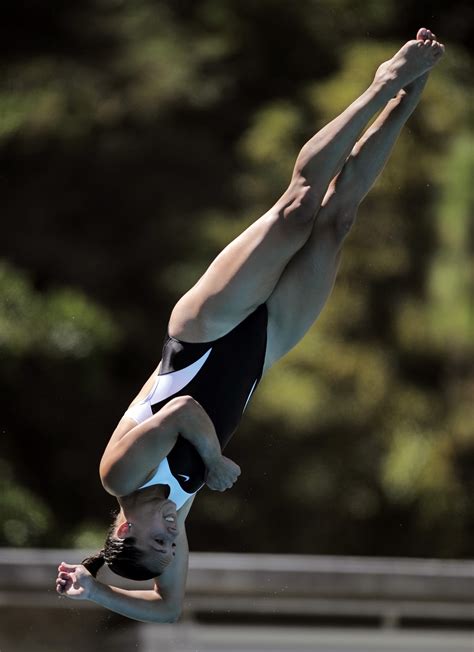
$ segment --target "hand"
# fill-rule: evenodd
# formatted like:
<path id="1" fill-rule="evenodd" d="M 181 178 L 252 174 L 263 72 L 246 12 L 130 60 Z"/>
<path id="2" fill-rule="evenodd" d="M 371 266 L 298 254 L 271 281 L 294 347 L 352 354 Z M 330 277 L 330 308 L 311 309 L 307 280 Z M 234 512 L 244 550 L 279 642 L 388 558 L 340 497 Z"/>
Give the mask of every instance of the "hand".
<path id="1" fill-rule="evenodd" d="M 59 595 L 64 595 L 70 598 L 82 600 L 90 599 L 95 581 L 90 572 L 82 564 L 73 565 L 62 562 L 58 568 L 58 576 L 56 582 L 56 590 Z"/>
<path id="2" fill-rule="evenodd" d="M 208 466 L 206 478 L 206 484 L 210 489 L 222 492 L 232 487 L 242 472 L 239 466 L 227 457 L 221 455 L 210 465 Z"/>

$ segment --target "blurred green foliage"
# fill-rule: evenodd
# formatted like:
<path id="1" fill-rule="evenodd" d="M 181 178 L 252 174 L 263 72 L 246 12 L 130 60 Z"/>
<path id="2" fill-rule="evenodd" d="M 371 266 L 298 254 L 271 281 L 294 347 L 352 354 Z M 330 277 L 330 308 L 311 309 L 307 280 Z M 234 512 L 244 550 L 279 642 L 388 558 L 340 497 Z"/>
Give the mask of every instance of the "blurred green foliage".
<path id="1" fill-rule="evenodd" d="M 0 521 L 1 525 L 0 540 L 3 545 L 20 546 L 36 544 L 45 536 L 52 523 L 52 512 L 41 499 L 26 487 L 19 484 L 12 472 L 10 465 L 4 460 L 0 458 Z"/>
<path id="2" fill-rule="evenodd" d="M 113 501 L 102 491 L 96 470 L 102 450 L 118 418 L 158 360 L 169 311 L 180 294 L 193 284 L 219 249 L 269 207 L 286 187 L 295 157 L 304 140 L 351 102 L 368 84 L 377 65 L 427 21 L 446 43 L 449 52 L 430 80 L 421 103 L 400 138 L 386 171 L 360 209 L 358 224 L 349 238 L 335 290 L 320 319 L 301 344 L 273 369 L 259 389 L 227 453 L 243 466 L 243 476 L 228 496 L 202 491 L 188 523 L 193 549 L 432 556 L 472 556 L 474 435 L 472 172 L 473 166 L 470 5 L 459 0 L 435 11 L 429 3 L 328 0 L 203 1 L 101 0 L 68 4 L 56 1 L 29 6 L 29 23 L 21 22 L 21 3 L 4 13 L 4 73 L 0 82 L 0 144 L 3 235 L 0 245 L 0 354 L 1 430 L 0 544 L 96 546 Z"/>
<path id="3" fill-rule="evenodd" d="M 20 273 L 4 262 L 0 261 L 0 350 L 6 355 L 22 357 L 30 353 L 41 353 L 48 357 L 64 357 L 69 356 L 79 358 L 90 357 L 95 348 L 112 348 L 117 343 L 118 331 L 105 310 L 95 305 L 77 290 L 58 288 L 42 293 L 36 292 L 24 273 Z"/>

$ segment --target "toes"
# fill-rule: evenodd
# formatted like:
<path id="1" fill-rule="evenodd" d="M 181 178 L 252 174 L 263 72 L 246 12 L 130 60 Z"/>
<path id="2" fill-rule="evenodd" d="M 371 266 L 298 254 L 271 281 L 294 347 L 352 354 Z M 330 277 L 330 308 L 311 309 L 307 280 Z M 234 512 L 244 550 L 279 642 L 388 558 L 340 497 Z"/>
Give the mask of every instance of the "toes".
<path id="1" fill-rule="evenodd" d="M 422 41 L 426 43 L 426 41 L 436 41 L 436 35 L 430 30 L 426 28 L 420 28 L 417 33 L 416 38 L 418 40 Z"/>
<path id="2" fill-rule="evenodd" d="M 444 53 L 444 45 L 436 41 L 435 40 L 432 44 L 433 53 L 435 56 L 439 56 Z"/>

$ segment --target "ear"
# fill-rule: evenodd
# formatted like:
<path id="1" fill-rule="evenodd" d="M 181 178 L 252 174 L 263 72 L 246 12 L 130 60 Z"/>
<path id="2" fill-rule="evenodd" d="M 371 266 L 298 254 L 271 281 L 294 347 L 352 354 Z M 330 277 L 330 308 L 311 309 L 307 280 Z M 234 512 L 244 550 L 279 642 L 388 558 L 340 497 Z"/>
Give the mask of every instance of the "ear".
<path id="1" fill-rule="evenodd" d="M 123 522 L 118 528 L 116 534 L 118 538 L 124 539 L 128 536 L 129 532 L 129 526 L 127 522 Z"/>

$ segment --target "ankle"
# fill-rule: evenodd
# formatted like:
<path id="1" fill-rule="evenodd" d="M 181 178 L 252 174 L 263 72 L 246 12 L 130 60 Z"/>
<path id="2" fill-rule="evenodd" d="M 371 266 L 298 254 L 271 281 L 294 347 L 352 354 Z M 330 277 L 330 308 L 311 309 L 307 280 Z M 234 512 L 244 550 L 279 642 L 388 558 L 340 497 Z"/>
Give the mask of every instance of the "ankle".
<path id="1" fill-rule="evenodd" d="M 359 103 L 360 107 L 364 106 L 371 109 L 370 110 L 373 114 L 377 112 L 385 106 L 391 99 L 395 97 L 400 89 L 396 84 L 387 80 L 375 78 L 371 84 L 363 94 L 356 100 L 355 104 Z"/>
<path id="2" fill-rule="evenodd" d="M 387 103 L 392 98 L 397 95 L 400 90 L 400 82 L 397 73 L 390 64 L 390 62 L 385 62 L 380 65 L 375 74 L 371 87 L 373 91 L 386 96 Z"/>

